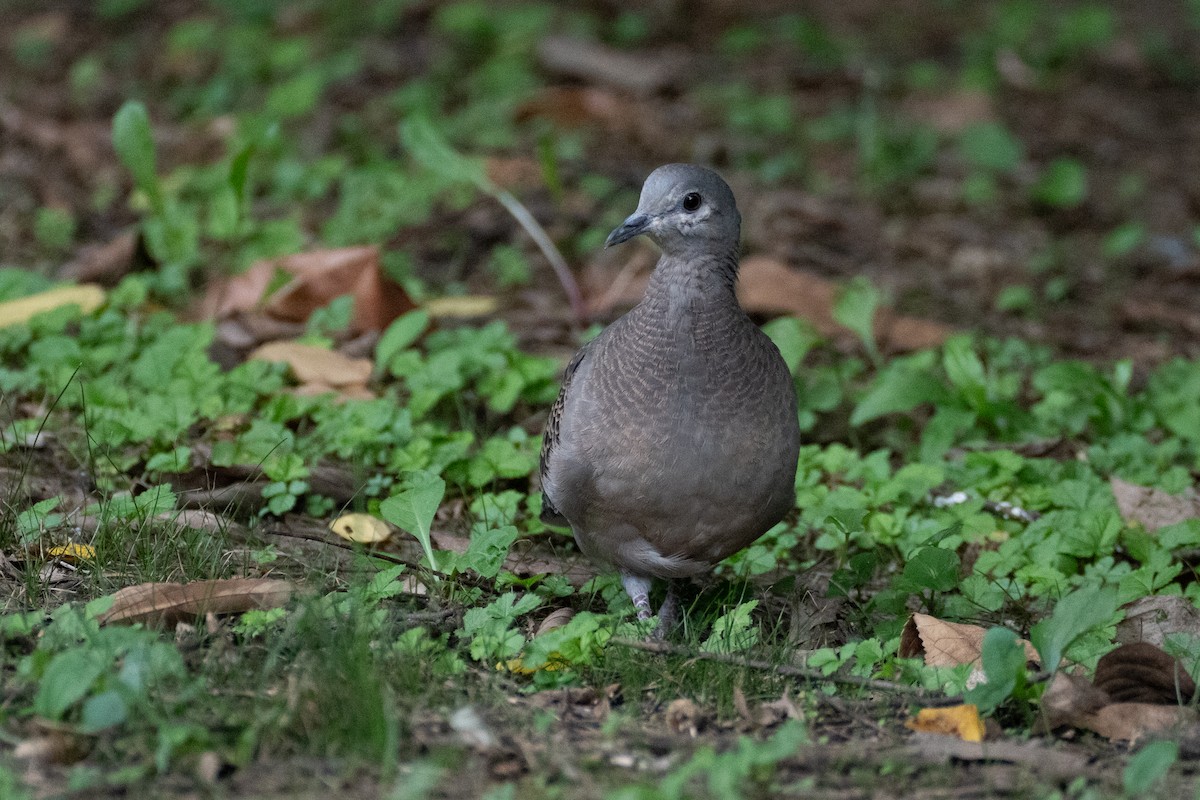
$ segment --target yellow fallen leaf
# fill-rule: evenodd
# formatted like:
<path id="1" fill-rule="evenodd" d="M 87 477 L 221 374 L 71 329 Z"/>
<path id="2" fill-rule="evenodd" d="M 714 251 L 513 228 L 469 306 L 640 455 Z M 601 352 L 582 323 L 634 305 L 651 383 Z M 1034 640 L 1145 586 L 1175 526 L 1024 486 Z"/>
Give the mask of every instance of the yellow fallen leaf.
<path id="1" fill-rule="evenodd" d="M 496 664 L 496 670 L 501 671 L 506 670 L 514 674 L 531 675 L 539 671 L 555 671 L 568 667 L 568 662 L 557 652 L 552 652 L 546 662 L 540 666 L 533 668 L 525 666 L 521 656 Z"/>
<path id="2" fill-rule="evenodd" d="M 918 732 L 952 735 L 969 742 L 981 742 L 985 734 L 985 725 L 979 716 L 977 707 L 973 704 L 962 705 L 940 708 L 921 709 L 915 718 L 906 721 L 905 726 Z"/>
<path id="3" fill-rule="evenodd" d="M 95 549 L 89 544 L 69 543 L 68 544 L 55 546 L 48 549 L 46 554 L 51 558 L 60 558 L 66 561 L 73 562 L 84 560 L 93 560 L 95 557 Z"/>
<path id="4" fill-rule="evenodd" d="M 373 544 L 383 542 L 391 536 L 391 530 L 384 521 L 365 513 L 352 513 L 343 515 L 332 521 L 329 525 L 330 530 L 339 536 L 350 541 L 365 544 Z"/>
<path id="5" fill-rule="evenodd" d="M 423 304 L 426 311 L 431 318 L 469 318 L 485 316 L 494 312 L 498 306 L 498 302 L 495 297 L 483 295 L 466 295 L 464 296 L 450 296 L 432 299 Z"/>
<path id="6" fill-rule="evenodd" d="M 105 302 L 105 293 L 102 287 L 95 284 L 83 284 L 57 287 L 32 295 L 0 303 L 0 328 L 25 323 L 38 314 L 68 305 L 78 305 L 83 313 L 90 313 Z"/>

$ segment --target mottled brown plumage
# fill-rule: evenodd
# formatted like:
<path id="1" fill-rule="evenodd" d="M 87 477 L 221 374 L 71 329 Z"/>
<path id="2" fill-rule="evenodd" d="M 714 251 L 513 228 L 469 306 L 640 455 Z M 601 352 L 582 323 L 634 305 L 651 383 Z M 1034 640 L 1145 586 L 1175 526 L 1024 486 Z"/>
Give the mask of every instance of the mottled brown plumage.
<path id="1" fill-rule="evenodd" d="M 616 566 L 641 618 L 651 615 L 648 593 L 652 577 L 671 579 L 696 574 L 753 542 L 792 509 L 799 438 L 794 384 L 778 349 L 745 314 L 735 299 L 740 219 L 731 190 L 715 172 L 691 165 L 665 165 L 649 175 L 636 212 L 608 237 L 609 246 L 645 233 L 663 249 L 643 301 L 578 352 L 568 367 L 543 440 L 541 467 L 546 521 L 570 526 L 581 549 L 591 558 Z M 660 612 L 660 632 L 668 626 L 676 608 L 671 591 Z"/>

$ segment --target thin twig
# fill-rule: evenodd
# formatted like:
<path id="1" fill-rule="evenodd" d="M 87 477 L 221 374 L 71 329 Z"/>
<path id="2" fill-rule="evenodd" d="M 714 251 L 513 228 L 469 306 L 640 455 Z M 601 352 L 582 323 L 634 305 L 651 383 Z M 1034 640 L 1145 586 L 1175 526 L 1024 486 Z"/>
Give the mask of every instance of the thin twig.
<path id="1" fill-rule="evenodd" d="M 789 664 L 777 664 L 765 660 L 748 658 L 737 654 L 697 651 L 686 647 L 665 642 L 643 641 L 616 637 L 609 640 L 610 644 L 658 654 L 685 656 L 695 659 L 715 662 L 772 672 L 789 677 L 798 677 L 820 682 L 830 682 L 894 693 L 910 695 L 921 698 L 945 699 L 943 695 L 934 695 L 922 688 L 883 680 L 836 674 L 827 675 L 818 670 L 799 667 Z"/>
<path id="2" fill-rule="evenodd" d="M 375 550 L 364 550 L 363 548 L 329 538 L 307 533 L 290 531 L 279 528 L 261 528 L 261 532 L 273 535 L 315 542 L 356 553 L 360 553 L 392 563 L 404 565 L 419 570 L 424 569 L 421 565 L 386 552 Z"/>
<path id="3" fill-rule="evenodd" d="M 528 233 L 552 267 L 563 288 L 576 321 L 581 323 L 585 320 L 586 312 L 579 287 L 565 260 L 545 230 L 522 203 L 508 191 L 490 184 L 486 189 Z"/>

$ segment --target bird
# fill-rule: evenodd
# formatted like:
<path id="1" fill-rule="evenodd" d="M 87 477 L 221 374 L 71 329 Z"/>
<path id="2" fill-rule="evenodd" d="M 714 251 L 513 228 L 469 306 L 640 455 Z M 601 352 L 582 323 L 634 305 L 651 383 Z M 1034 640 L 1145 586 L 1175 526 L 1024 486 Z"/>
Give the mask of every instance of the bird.
<path id="1" fill-rule="evenodd" d="M 800 438 L 794 381 L 776 345 L 744 312 L 736 298 L 741 219 L 732 190 L 716 171 L 692 164 L 668 164 L 655 169 L 645 180 L 636 210 L 605 239 L 608 248 L 645 235 L 662 250 L 641 301 L 579 350 L 565 367 L 561 388 L 546 423 L 540 456 L 543 522 L 571 529 L 579 549 L 592 560 L 615 568 L 640 620 L 653 618 L 649 594 L 655 577 L 668 581 L 653 638 L 662 638 L 680 618 L 676 581 L 699 574 L 755 541 L 793 509 Z"/>

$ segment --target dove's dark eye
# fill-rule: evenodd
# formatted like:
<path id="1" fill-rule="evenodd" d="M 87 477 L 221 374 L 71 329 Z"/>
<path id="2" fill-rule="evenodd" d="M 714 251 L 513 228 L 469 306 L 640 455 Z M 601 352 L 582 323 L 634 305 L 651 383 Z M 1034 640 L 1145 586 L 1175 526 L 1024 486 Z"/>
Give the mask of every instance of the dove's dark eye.
<path id="1" fill-rule="evenodd" d="M 702 199 L 699 193 L 691 192 L 684 196 L 682 204 L 684 210 L 690 212 L 696 211 L 701 205 Z"/>

